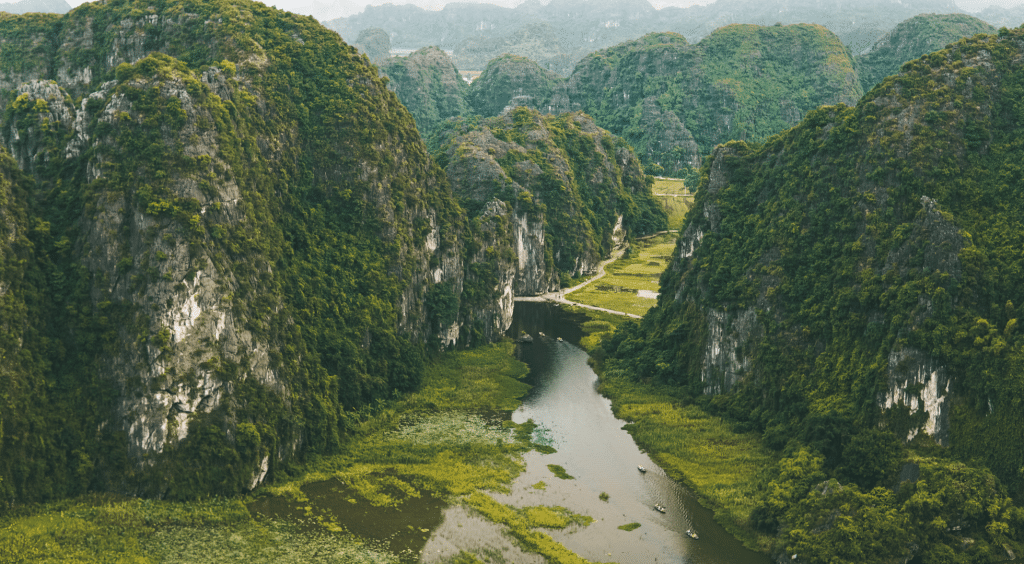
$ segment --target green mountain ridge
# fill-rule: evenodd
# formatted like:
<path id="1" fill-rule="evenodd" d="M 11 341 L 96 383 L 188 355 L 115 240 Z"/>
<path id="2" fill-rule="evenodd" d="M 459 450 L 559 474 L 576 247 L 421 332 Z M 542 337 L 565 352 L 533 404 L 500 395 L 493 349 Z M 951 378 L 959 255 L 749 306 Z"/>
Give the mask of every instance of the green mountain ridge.
<path id="1" fill-rule="evenodd" d="M 491 59 L 508 53 L 531 57 L 543 68 L 567 77 L 578 62 L 591 53 L 656 32 L 680 33 L 695 42 L 729 24 L 750 24 L 764 26 L 804 23 L 823 25 L 838 36 L 853 53 L 861 53 L 901 21 L 922 13 L 961 13 L 952 0 L 863 0 L 856 2 L 837 0 L 794 1 L 790 0 L 722 0 L 685 7 L 667 6 L 657 9 L 646 0 L 618 1 L 600 0 L 555 0 L 547 3 L 525 2 L 513 8 L 484 3 L 450 3 L 440 10 L 430 10 L 410 5 L 368 6 L 359 14 L 323 22 L 347 39 L 355 37 L 368 27 L 385 29 L 397 47 L 411 50 L 434 45 L 452 53 L 457 66 L 464 70 L 482 70 Z M 1020 10 L 990 8 L 978 16 L 994 25 L 1020 26 L 1021 19 L 1008 23 Z"/>
<path id="2" fill-rule="evenodd" d="M 114 0 L 81 5 L 66 15 L 0 16 L 0 36 L 7 38 L 0 62 L 3 144 L 10 156 L 0 156 L 0 309 L 0 498 L 7 504 L 53 499 L 95 490 L 177 499 L 249 491 L 308 456 L 336 452 L 346 432 L 384 398 L 416 388 L 429 351 L 498 339 L 510 322 L 514 284 L 532 284 L 507 267 L 518 257 L 498 252 L 506 234 L 487 231 L 460 206 L 442 169 L 429 157 L 411 116 L 364 56 L 314 20 L 243 0 L 141 2 Z M 560 264 L 578 266 L 565 251 L 543 280 L 561 280 Z M 578 207 L 567 214 L 593 213 Z"/>
<path id="3" fill-rule="evenodd" d="M 760 141 L 797 123 L 806 112 L 823 104 L 854 103 L 862 93 L 850 55 L 835 35 L 820 26 L 802 24 L 786 26 L 731 25 L 719 29 L 694 46 L 676 34 L 655 34 L 590 55 L 579 64 L 569 81 L 569 97 L 602 126 L 628 140 L 650 165 L 656 164 L 670 175 L 684 174 L 717 144 L 733 139 Z"/>
<path id="4" fill-rule="evenodd" d="M 731 418 L 740 429 L 755 429 L 784 457 L 756 491 L 759 506 L 748 525 L 773 536 L 774 555 L 802 562 L 995 562 L 1020 554 L 1024 513 L 1012 503 L 1024 493 L 1024 414 L 1019 405 L 1024 389 L 1020 362 L 1024 344 L 1016 330 L 1022 289 L 1019 193 L 1024 187 L 1021 101 L 1024 97 L 1024 29 L 1001 30 L 998 35 L 978 35 L 906 64 L 898 75 L 886 78 L 853 108 L 841 104 L 812 110 L 796 127 L 756 144 L 734 141 L 718 147 L 702 166 L 700 183 L 671 265 L 662 276 L 659 304 L 640 324 L 604 344 L 609 370 L 680 387 L 689 398 Z"/>
<path id="5" fill-rule="evenodd" d="M 903 63 L 940 49 L 960 39 L 982 33 L 996 33 L 996 28 L 975 17 L 963 14 L 921 14 L 898 24 L 895 28 L 876 42 L 868 52 L 856 58 L 857 71 L 864 91 L 868 91 L 876 84 L 889 75 L 896 74 Z"/>

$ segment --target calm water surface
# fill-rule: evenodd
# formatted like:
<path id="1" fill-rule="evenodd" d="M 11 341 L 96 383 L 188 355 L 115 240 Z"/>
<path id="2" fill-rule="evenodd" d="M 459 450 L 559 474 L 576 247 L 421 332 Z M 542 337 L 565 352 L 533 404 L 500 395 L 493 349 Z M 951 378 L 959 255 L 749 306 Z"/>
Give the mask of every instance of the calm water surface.
<path id="1" fill-rule="evenodd" d="M 587 363 L 587 354 L 576 345 L 582 335 L 579 325 L 582 319 L 551 304 L 517 302 L 511 336 L 526 332 L 534 337 L 534 343 L 519 346 L 519 357 L 531 367 L 530 382 L 534 387 L 512 418 L 518 423 L 531 419 L 539 425 L 537 437 L 558 450 L 552 454 L 528 453 L 525 458 L 527 469 L 514 483 L 510 494 L 491 494 L 497 501 L 519 507 L 539 505 L 561 506 L 596 519 L 588 527 L 571 527 L 563 531 L 544 531 L 587 560 L 625 563 L 768 564 L 769 557 L 748 550 L 713 521 L 711 512 L 701 507 L 692 493 L 672 481 L 636 445 L 612 413 L 609 401 L 596 392 L 597 376 Z M 538 556 L 521 552 L 502 537 L 499 528 L 457 507 L 450 507 L 424 547 L 421 560 L 428 563 L 453 556 L 460 550 L 485 551 L 500 561 L 523 563 L 543 562 Z M 560 480 L 547 468 L 551 464 L 562 466 L 574 479 Z M 640 523 L 641 527 L 629 532 L 617 528 L 627 523 Z M 691 527 L 699 533 L 700 540 L 690 539 L 684 532 Z M 656 503 L 666 507 L 664 515 L 653 508 Z M 540 481 L 547 485 L 543 490 L 532 487 Z M 649 471 L 640 474 L 636 466 L 643 465 Z M 599 500 L 600 493 L 608 493 L 608 501 Z"/>

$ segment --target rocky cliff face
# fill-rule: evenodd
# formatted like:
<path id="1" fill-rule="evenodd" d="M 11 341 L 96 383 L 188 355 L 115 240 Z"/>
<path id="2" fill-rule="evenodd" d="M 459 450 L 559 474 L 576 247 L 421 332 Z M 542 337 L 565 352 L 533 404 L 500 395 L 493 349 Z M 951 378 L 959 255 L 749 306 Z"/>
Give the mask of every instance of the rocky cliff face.
<path id="1" fill-rule="evenodd" d="M 823 27 L 808 25 L 774 26 L 731 25 L 717 30 L 693 46 L 678 34 L 658 33 L 591 54 L 579 63 L 569 80 L 569 98 L 594 117 L 598 124 L 627 139 L 655 171 L 661 169 L 672 175 L 681 175 L 699 165 L 702 158 L 716 145 L 731 139 L 761 141 L 797 123 L 806 112 L 823 104 L 854 103 L 862 93 L 850 56 L 837 37 Z"/>
<path id="2" fill-rule="evenodd" d="M 18 358 L 47 358 L 47 364 L 1 365 L 56 391 L 4 419 L 5 429 L 21 429 L 37 418 L 76 432 L 57 443 L 40 430 L 42 450 L 4 467 L 5 499 L 29 499 L 99 488 L 182 497 L 213 491 L 225 493 L 254 488 L 283 461 L 309 451 L 329 452 L 345 431 L 344 410 L 417 382 L 420 346 L 458 339 L 458 330 L 433 326 L 428 296 L 435 287 L 459 288 L 464 273 L 460 237 L 465 222 L 440 170 L 430 161 L 407 112 L 356 52 L 313 21 L 243 1 L 210 5 L 86 4 L 62 18 L 36 15 L 2 20 L 7 40 L 2 73 L 8 89 L 1 141 L 20 169 L 32 179 L 32 200 L 0 199 L 8 249 L 18 249 L 29 233 L 37 255 L 32 267 L 44 273 L 33 300 L 15 275 L 5 277 L 0 295 L 35 321 L 30 334 L 5 341 Z M 25 437 L 4 434 L 4 452 L 16 452 Z M 41 488 L 63 473 L 82 477 Z M 31 208 L 31 219 L 12 223 L 7 219 Z M 40 472 L 34 460 L 52 469 Z"/>
<path id="3" fill-rule="evenodd" d="M 704 165 L 696 200 L 679 240 L 674 264 L 663 275 L 660 303 L 646 322 L 644 333 L 652 335 L 641 352 L 629 355 L 638 372 L 681 384 L 696 394 L 721 394 L 715 405 L 730 406 L 753 424 L 777 431 L 809 417 L 846 417 L 868 427 L 882 426 L 906 441 L 926 435 L 963 457 L 983 459 L 1001 478 L 1019 489 L 1020 437 L 1018 398 L 1024 388 L 1017 362 L 1024 343 L 1017 335 L 1016 306 L 1024 290 L 1015 274 L 1021 266 L 1016 250 L 1020 237 L 1018 201 L 1010 195 L 1021 180 L 1020 120 L 1011 112 L 1024 92 L 1024 39 L 1020 30 L 975 37 L 905 65 L 899 75 L 888 78 L 853 108 L 841 105 L 814 110 L 796 127 L 756 148 L 737 141 L 719 147 Z"/>
<path id="4" fill-rule="evenodd" d="M 589 117 L 578 113 L 550 116 L 519 106 L 503 116 L 474 124 L 464 123 L 450 129 L 449 137 L 436 150 L 439 162 L 444 164 L 454 192 L 463 199 L 475 224 L 484 225 L 500 220 L 509 227 L 491 232 L 503 234 L 503 243 L 490 252 L 495 261 L 506 255 L 515 275 L 507 280 L 514 295 L 534 295 L 558 289 L 562 280 L 592 272 L 601 258 L 611 250 L 613 229 L 621 221 L 628 233 L 639 234 L 655 231 L 664 225 L 664 213 L 655 203 L 636 157 L 623 142 L 597 127 Z"/>

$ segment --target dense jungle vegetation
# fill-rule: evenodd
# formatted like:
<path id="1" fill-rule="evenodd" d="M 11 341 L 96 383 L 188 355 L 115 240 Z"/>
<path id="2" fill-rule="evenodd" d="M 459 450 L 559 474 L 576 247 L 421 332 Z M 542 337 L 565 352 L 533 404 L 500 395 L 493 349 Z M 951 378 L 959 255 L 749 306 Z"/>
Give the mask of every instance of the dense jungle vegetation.
<path id="1" fill-rule="evenodd" d="M 447 171 L 453 190 L 472 217 L 477 217 L 485 205 L 495 199 L 504 202 L 518 213 L 543 219 L 545 263 L 548 271 L 561 278 L 562 285 L 592 267 L 611 251 L 617 219 L 621 216 L 623 226 L 631 236 L 656 232 L 666 227 L 667 215 L 652 193 L 653 179 L 643 173 L 640 163 L 625 141 L 596 126 L 588 116 L 578 113 L 546 115 L 520 105 L 504 116 L 482 120 L 474 118 L 450 122 L 430 140 L 431 151 L 438 163 Z"/>
<path id="2" fill-rule="evenodd" d="M 570 98 L 602 126 L 625 138 L 646 156 L 650 144 L 657 141 L 657 131 L 666 127 L 665 119 L 654 121 L 645 115 L 644 103 L 654 103 L 662 112 L 674 114 L 682 126 L 692 134 L 697 158 L 707 154 L 717 144 L 732 139 L 761 141 L 797 123 L 804 113 L 823 104 L 854 103 L 862 94 L 849 52 L 834 34 L 820 26 L 800 24 L 784 26 L 731 25 L 718 29 L 693 46 L 678 34 L 654 34 L 593 53 L 580 62 L 569 81 Z M 648 157 L 648 162 L 659 164 L 668 176 L 680 176 L 689 166 L 694 156 L 672 154 L 683 146 L 665 146 Z"/>
<path id="3" fill-rule="evenodd" d="M 626 326 L 600 346 L 608 379 L 630 378 L 670 387 L 682 404 L 692 402 L 730 419 L 737 430 L 760 432 L 764 443 L 779 453 L 779 462 L 759 479 L 755 506 L 737 520 L 766 534 L 775 554 L 798 555 L 801 562 L 991 562 L 1021 554 L 1024 511 L 1013 502 L 1024 494 L 1024 414 L 1019 405 L 1024 386 L 1019 365 L 1024 348 L 1014 304 L 1022 303 L 1020 193 L 1023 188 L 1024 29 L 1002 30 L 996 35 L 972 37 L 907 64 L 853 107 L 838 105 L 812 110 L 798 126 L 758 144 L 735 141 L 718 148 L 702 167 L 700 186 L 676 250 L 676 262 L 662 275 L 659 304 L 641 323 Z"/>
<path id="4" fill-rule="evenodd" d="M 964 14 L 921 14 L 899 23 L 895 28 L 877 41 L 868 52 L 855 58 L 858 75 L 864 91 L 868 91 L 886 77 L 898 72 L 902 64 L 926 54 L 939 50 L 961 38 L 968 37 L 981 33 L 996 33 L 996 28 L 977 18 Z"/>
<path id="5" fill-rule="evenodd" d="M 439 168 L 429 159 L 410 116 L 363 57 L 314 20 L 243 1 L 92 2 L 64 16 L 3 16 L 0 25 L 9 42 L 0 61 L 8 75 L 58 80 L 23 91 L 6 91 L 5 142 L 33 178 L 18 174 L 8 156 L 3 207 L 3 249 L 2 426 L 0 490 L 5 503 L 52 499 L 97 488 L 179 497 L 244 491 L 265 459 L 272 473 L 286 471 L 288 460 L 304 454 L 334 452 L 360 408 L 418 384 L 424 356 L 420 321 L 401 331 L 397 306 L 404 291 L 421 292 L 428 260 L 419 234 L 428 214 L 442 235 L 439 253 L 452 252 L 464 217 Z M 225 394 L 217 407 L 187 418 L 188 438 L 171 441 L 143 467 L 129 455 L 135 400 L 178 390 L 186 402 L 211 381 Z M 213 303 L 203 305 L 232 323 L 224 329 L 194 330 L 192 342 L 171 332 L 169 316 L 199 288 L 200 275 L 212 278 Z M 174 431 L 179 412 L 171 410 L 149 424 Z M 85 121 L 79 134 L 66 113 L 78 109 Z M 140 61 L 117 64 L 137 45 Z"/>

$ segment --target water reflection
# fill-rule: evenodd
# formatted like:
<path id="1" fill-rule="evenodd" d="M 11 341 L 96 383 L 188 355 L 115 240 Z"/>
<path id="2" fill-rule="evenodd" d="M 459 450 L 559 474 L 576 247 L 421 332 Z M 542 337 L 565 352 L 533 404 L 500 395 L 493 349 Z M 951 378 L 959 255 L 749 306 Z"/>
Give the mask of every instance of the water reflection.
<path id="1" fill-rule="evenodd" d="M 530 365 L 532 390 L 512 418 L 519 423 L 533 418 L 557 452 L 548 455 L 532 452 L 526 456 L 527 470 L 517 479 L 510 494 L 494 496 L 498 501 L 516 506 L 559 505 L 597 519 L 589 527 L 548 532 L 556 540 L 588 560 L 627 563 L 670 562 L 760 564 L 770 562 L 766 556 L 747 550 L 714 521 L 710 512 L 699 505 L 693 494 L 670 479 L 648 456 L 640 451 L 611 411 L 610 401 L 596 393 L 597 376 L 587 363 L 587 354 L 576 345 L 581 337 L 580 317 L 550 304 L 517 303 L 512 334 L 530 333 L 535 342 L 519 346 L 520 357 Z M 562 466 L 575 480 L 561 480 L 548 470 L 549 463 Z M 692 527 L 701 535 L 699 541 L 687 537 L 684 531 Z M 640 523 L 640 527 L 630 532 L 617 528 L 628 523 Z M 548 486 L 541 491 L 532 487 L 541 480 Z M 655 509 L 656 503 L 665 507 L 664 514 Z M 638 471 L 639 464 L 647 469 L 646 474 Z M 607 494 L 607 502 L 600 499 L 601 493 Z"/>

